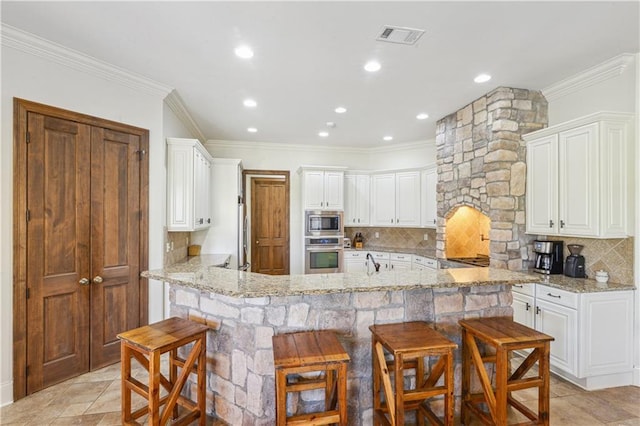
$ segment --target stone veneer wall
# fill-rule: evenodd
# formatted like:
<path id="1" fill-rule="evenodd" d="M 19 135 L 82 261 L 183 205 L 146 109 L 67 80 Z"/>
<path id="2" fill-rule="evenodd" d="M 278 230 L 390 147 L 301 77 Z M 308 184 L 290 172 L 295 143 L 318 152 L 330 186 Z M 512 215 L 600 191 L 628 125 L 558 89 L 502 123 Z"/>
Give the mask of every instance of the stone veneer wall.
<path id="1" fill-rule="evenodd" d="M 272 335 L 286 332 L 316 330 L 334 330 L 351 358 L 348 370 L 349 425 L 372 425 L 371 353 L 369 325 L 375 324 L 419 320 L 429 322 L 461 347 L 458 320 L 465 318 L 512 315 L 510 286 L 484 286 L 464 288 L 420 289 L 416 290 L 254 298 L 233 298 L 178 286 L 170 285 L 171 315 L 190 319 L 207 324 L 213 329 L 208 333 L 207 348 L 207 413 L 216 417 L 231 425 L 275 425 L 275 392 L 272 341 Z M 299 404 L 308 410 L 318 406 L 323 395 L 318 391 L 306 392 L 300 399 L 290 397 L 288 405 Z M 455 376 L 456 412 L 459 408 L 460 380 L 460 348 L 455 353 Z"/>
<path id="2" fill-rule="evenodd" d="M 547 126 L 547 102 L 540 91 L 500 87 L 437 122 L 436 137 L 438 179 L 437 194 L 438 214 L 437 243 L 436 248 L 438 258 L 446 258 L 446 222 L 458 206 L 466 205 L 477 209 L 491 219 L 490 244 L 491 266 L 513 270 L 518 270 L 530 266 L 522 261 L 529 261 L 529 251 L 527 247 L 534 238 L 525 234 L 525 213 L 526 147 L 520 136 Z"/>

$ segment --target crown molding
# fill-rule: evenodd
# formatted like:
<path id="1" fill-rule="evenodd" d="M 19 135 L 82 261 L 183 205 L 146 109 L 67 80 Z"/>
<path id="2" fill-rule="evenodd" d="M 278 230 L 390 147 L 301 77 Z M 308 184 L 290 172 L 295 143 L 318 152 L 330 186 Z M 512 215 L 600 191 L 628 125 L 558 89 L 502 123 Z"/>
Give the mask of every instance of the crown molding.
<path id="1" fill-rule="evenodd" d="M 144 93 L 164 98 L 172 89 L 171 87 L 97 59 L 82 53 L 6 24 L 1 24 L 1 45 L 63 65 L 68 67 L 133 89 Z"/>
<path id="2" fill-rule="evenodd" d="M 624 53 L 606 61 L 545 88 L 541 91 L 548 102 L 565 96 L 569 94 L 612 78 L 622 74 L 627 67 L 635 61 L 635 55 Z"/>
<path id="3" fill-rule="evenodd" d="M 264 142 L 233 141 L 210 139 L 203 144 L 221 148 L 248 149 L 249 150 L 262 149 L 289 152 L 293 151 L 310 152 L 328 152 L 335 153 L 337 152 L 363 154 L 380 153 L 422 148 L 428 144 L 435 144 L 435 140 L 426 140 L 400 144 L 388 145 L 380 147 L 369 147 L 365 148 L 355 147 L 340 147 L 321 145 L 313 145 L 291 144 Z"/>
<path id="4" fill-rule="evenodd" d="M 174 89 L 168 94 L 164 100 L 167 105 L 177 117 L 189 130 L 203 145 L 207 140 L 202 131 L 186 108 L 186 106 L 176 90 Z"/>

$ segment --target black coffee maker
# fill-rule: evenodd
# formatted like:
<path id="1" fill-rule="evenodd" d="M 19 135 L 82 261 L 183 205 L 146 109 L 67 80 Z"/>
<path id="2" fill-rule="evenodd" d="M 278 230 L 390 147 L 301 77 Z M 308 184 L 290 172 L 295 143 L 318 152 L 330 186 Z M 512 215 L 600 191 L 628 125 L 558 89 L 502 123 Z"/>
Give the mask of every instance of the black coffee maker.
<path id="1" fill-rule="evenodd" d="M 580 255 L 581 252 L 584 247 L 583 245 L 575 244 L 568 244 L 567 246 L 571 254 L 567 258 L 565 264 L 564 272 L 566 276 L 578 278 L 586 278 L 585 267 L 585 260 L 584 256 Z"/>
<path id="2" fill-rule="evenodd" d="M 563 241 L 548 241 L 536 240 L 534 243 L 534 251 L 536 255 L 534 268 L 534 272 L 546 274 L 562 274 L 563 270 Z"/>

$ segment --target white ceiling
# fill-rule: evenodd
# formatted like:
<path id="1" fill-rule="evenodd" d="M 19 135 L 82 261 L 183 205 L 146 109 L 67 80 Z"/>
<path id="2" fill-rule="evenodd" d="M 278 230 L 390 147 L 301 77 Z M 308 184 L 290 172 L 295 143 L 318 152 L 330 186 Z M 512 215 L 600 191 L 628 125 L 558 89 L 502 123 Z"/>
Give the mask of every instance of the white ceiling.
<path id="1" fill-rule="evenodd" d="M 620 54 L 640 52 L 639 2 L 319 2 L 155 2 L 14 2 L 3 0 L 1 7 L 2 22 L 175 88 L 204 135 L 210 139 L 360 147 L 388 145 L 381 137 L 392 134 L 394 144 L 434 138 L 436 121 L 500 85 L 539 90 Z M 383 25 L 419 28 L 426 31 L 417 44 L 410 46 L 378 42 L 374 39 Z M 234 48 L 242 42 L 251 45 L 256 55 L 245 61 L 234 56 Z M 374 58 L 380 61 L 383 69 L 372 75 L 363 70 L 364 62 Z M 482 72 L 492 74 L 493 80 L 483 84 L 473 83 L 473 77 Z M 258 101 L 258 108 L 249 111 L 241 103 L 248 96 Z M 340 116 L 333 111 L 340 104 L 349 110 Z M 421 122 L 414 117 L 423 111 L 431 117 Z M 329 130 L 329 138 L 319 138 L 319 130 Z M 337 123 L 335 129 L 326 129 L 327 120 Z M 249 126 L 259 129 L 254 135 L 246 132 Z"/>

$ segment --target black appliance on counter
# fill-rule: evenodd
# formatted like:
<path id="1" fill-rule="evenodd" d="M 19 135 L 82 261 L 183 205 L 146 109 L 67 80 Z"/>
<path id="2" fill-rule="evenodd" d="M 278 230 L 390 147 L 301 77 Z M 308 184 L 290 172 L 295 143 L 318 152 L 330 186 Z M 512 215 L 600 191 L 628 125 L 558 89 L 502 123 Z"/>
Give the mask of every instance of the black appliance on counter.
<path id="1" fill-rule="evenodd" d="M 563 241 L 548 241 L 534 240 L 534 251 L 536 254 L 534 269 L 535 272 L 545 274 L 563 274 Z"/>
<path id="2" fill-rule="evenodd" d="M 567 246 L 570 252 L 570 254 L 566 259 L 564 271 L 564 274 L 569 277 L 580 278 L 586 278 L 585 267 L 585 260 L 584 256 L 580 255 L 581 252 L 584 247 L 583 245 L 575 244 L 568 244 Z"/>

